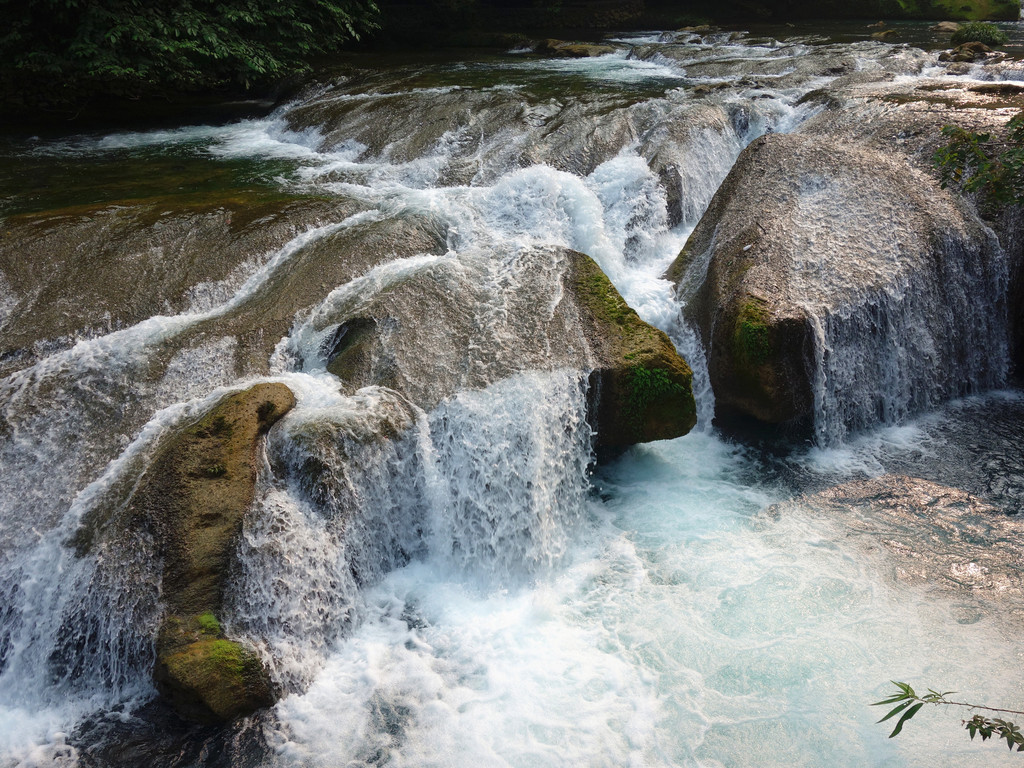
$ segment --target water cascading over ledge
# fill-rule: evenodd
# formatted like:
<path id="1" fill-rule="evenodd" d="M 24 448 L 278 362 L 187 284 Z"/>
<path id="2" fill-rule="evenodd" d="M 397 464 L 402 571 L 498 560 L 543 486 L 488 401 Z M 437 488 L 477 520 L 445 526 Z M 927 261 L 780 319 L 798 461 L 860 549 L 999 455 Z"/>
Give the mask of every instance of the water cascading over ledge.
<path id="1" fill-rule="evenodd" d="M 700 724 L 655 717 L 660 693 L 628 698 L 660 677 L 632 665 L 680 651 L 648 654 L 645 634 L 605 627 L 608 608 L 646 620 L 667 613 L 666 633 L 678 637 L 679 613 L 657 600 L 635 610 L 629 594 L 702 585 L 644 561 L 646 544 L 614 531 L 610 563 L 590 562 L 594 547 L 573 540 L 616 504 L 589 494 L 594 395 L 615 389 L 609 358 L 620 357 L 619 383 L 654 385 L 622 403 L 632 412 L 612 445 L 632 443 L 648 395 L 677 391 L 684 381 L 651 377 L 637 357 L 649 344 L 594 343 L 595 324 L 631 337 L 640 320 L 607 284 L 613 283 L 643 318 L 679 337 L 678 306 L 660 275 L 746 141 L 768 129 L 787 130 L 820 107 L 797 100 L 841 71 L 918 72 L 926 54 L 874 44 L 854 50 L 669 34 L 588 62 L 543 62 L 510 54 L 484 88 L 468 70 L 370 71 L 259 120 L 230 126 L 86 139 L 76 153 L 164 153 L 175 161 L 200 153 L 208 164 L 267 163 L 288 201 L 252 207 L 249 200 L 216 195 L 194 212 L 174 197 L 28 216 L 8 224 L 0 267 L 13 276 L 23 242 L 31 246 L 30 273 L 0 298 L 16 334 L 5 357 L 0 454 L 18 481 L 0 492 L 4 515 L 0 651 L 0 711 L 56 712 L 29 741 L 107 717 L 155 750 L 130 712 L 152 696 L 153 639 L 161 623 L 159 542 L 107 524 L 90 555 L 67 548 L 84 514 L 123 499 L 162 447 L 231 394 L 258 384 L 286 385 L 298 402 L 260 444 L 253 505 L 243 519 L 222 609 L 196 615 L 197 642 L 233 639 L 249 647 L 288 696 L 271 712 L 217 731 L 223 739 L 281 718 L 281 739 L 303 742 L 302 709 L 316 708 L 324 689 L 344 689 L 322 713 L 331 744 L 299 765 L 330 761 L 338 751 L 416 765 L 416 716 L 450 706 L 449 717 L 517 730 L 523 718 L 487 689 L 465 709 L 459 698 L 503 663 L 443 640 L 476 633 L 472 616 L 452 631 L 422 593 L 466 589 L 494 602 L 538 599 L 514 682 L 519 698 L 540 701 L 534 722 L 554 762 L 574 762 L 562 736 L 599 763 L 623 733 L 590 738 L 627 722 L 633 763 L 664 754 L 695 755 L 654 731 L 705 734 L 709 720 L 690 682 L 673 689 Z M 671 495 L 684 497 L 738 456 L 705 433 L 625 457 L 668 457 L 661 472 L 685 479 Z M 431 675 L 389 678 L 374 667 L 380 602 L 395 641 L 382 655 L 417 655 L 443 672 L 410 715 L 406 693 Z M 565 576 L 574 551 L 587 575 L 577 586 L 587 605 L 569 619 L 587 638 L 535 634 L 564 610 L 542 593 Z M 102 272 L 101 291 L 66 302 L 67 286 L 82 281 L 75 250 L 84 238 Z M 582 701 L 592 714 L 611 701 L 612 711 L 548 730 L 549 722 Z M 722 516 L 706 495 L 670 523 Z M 751 506 L 765 497 L 727 469 L 725 482 Z M 374 647 L 352 677 L 337 657 L 366 644 Z M 428 572 L 425 589 L 403 593 L 388 578 L 416 582 Z M 645 493 L 661 480 L 647 476 L 619 494 Z M 544 684 L 532 685 L 528 673 L 555 659 Z M 631 502 L 622 518 L 642 522 L 650 510 Z M 70 737 L 91 750 L 102 727 Z M 648 340 L 667 355 L 672 345 L 648 328 Z M 426 716 L 429 745 L 445 744 Z M 573 91 L 551 88 L 552 79 L 583 85 Z M 702 560 L 672 543 L 682 563 Z M 205 748 L 192 733 L 183 739 L 196 754 Z M 716 571 L 736 571 L 732 551 Z M 493 636 L 520 642 L 503 624 Z M 524 745 L 517 732 L 501 754 Z M 598 413 L 598 434 L 615 434 Z M 601 675 L 580 667 L 596 657 Z M 153 272 L 168 281 L 137 281 Z"/>
<path id="2" fill-rule="evenodd" d="M 551 247 L 508 254 L 418 255 L 385 263 L 329 294 L 279 347 L 280 378 L 224 399 L 197 422 L 158 427 L 155 446 L 141 462 L 123 462 L 94 503 L 65 523 L 78 549 L 60 554 L 61 541 L 48 542 L 64 560 L 89 575 L 100 557 L 92 538 L 114 541 L 129 534 L 147 543 L 141 552 L 150 569 L 129 593 L 163 593 L 164 614 L 156 631 L 155 680 L 182 715 L 205 722 L 228 720 L 250 712 L 310 679 L 317 654 L 349 625 L 358 589 L 425 550 L 451 559 L 458 571 L 482 570 L 500 583 L 532 575 L 556 562 L 571 518 L 580 512 L 595 427 L 599 444 L 615 446 L 684 434 L 695 422 L 689 370 L 664 334 L 639 320 L 588 256 Z M 301 261 L 303 248 L 316 248 L 339 227 L 330 225 L 278 253 L 264 274 L 218 308 L 128 330 L 123 336 L 138 343 L 138 352 L 251 300 L 271 301 L 277 266 L 286 258 Z M 112 655 L 125 643 L 136 643 L 129 682 L 145 690 L 139 671 L 151 657 L 146 645 L 155 617 L 151 611 L 111 630 Z M 296 391 L 300 401 L 274 451 L 276 472 L 258 479 L 258 436 L 291 406 L 283 381 Z M 353 360 L 334 338 L 352 316 L 375 317 L 370 327 L 390 329 L 374 338 L 367 353 Z M 306 552 L 312 533 L 290 536 L 303 548 L 289 555 L 268 531 L 294 530 L 304 514 L 322 518 L 320 547 L 331 546 L 321 563 Z M 312 574 L 327 568 L 323 590 L 302 579 L 297 607 L 285 608 L 283 561 Z M 254 565 L 238 575 L 245 589 L 268 598 L 254 607 L 230 588 L 242 518 L 251 519 L 242 550 Z M 61 599 L 57 614 L 84 592 L 95 603 L 112 588 L 85 581 Z M 419 334 L 444 334 L 445 346 L 429 345 Z M 390 388 L 361 384 L 381 380 L 382 360 Z M 321 618 L 315 627 L 298 617 L 305 610 Z M 245 513 L 262 487 L 254 519 Z M 11 595 L 24 611 L 31 596 Z M 270 617 L 291 610 L 293 615 L 276 622 Z M 326 373 L 329 364 L 343 381 Z"/>

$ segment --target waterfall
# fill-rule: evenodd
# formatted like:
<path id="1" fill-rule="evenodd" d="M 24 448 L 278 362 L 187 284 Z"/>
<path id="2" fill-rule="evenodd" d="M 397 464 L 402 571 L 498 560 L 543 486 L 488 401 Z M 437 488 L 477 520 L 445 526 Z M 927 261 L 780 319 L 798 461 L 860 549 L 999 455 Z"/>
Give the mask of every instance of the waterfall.
<path id="1" fill-rule="evenodd" d="M 201 200 L 228 221 L 223 241 L 189 232 L 214 260 L 221 245 L 244 242 L 229 212 L 248 204 L 255 178 L 290 204 L 324 207 L 296 225 L 271 203 L 249 227 L 279 226 L 287 235 L 238 259 L 224 279 L 187 278 L 183 294 L 158 298 L 141 321 L 95 323 L 56 340 L 43 333 L 5 357 L 0 399 L 0 766 L 167 764 L 223 765 L 236 741 L 253 766 L 388 764 L 684 765 L 739 764 L 753 752 L 779 764 L 861 765 L 891 757 L 867 737 L 860 704 L 866 682 L 843 677 L 838 716 L 811 688 L 864 665 L 885 679 L 879 655 L 925 666 L 898 638 L 877 640 L 881 625 L 919 607 L 870 555 L 850 545 L 834 521 L 759 519 L 757 511 L 783 494 L 770 460 L 717 437 L 711 425 L 714 401 L 701 342 L 680 311 L 707 273 L 710 251 L 693 258 L 678 294 L 664 276 L 743 147 L 763 132 L 791 130 L 822 108 L 803 98 L 847 74 L 915 77 L 925 56 L 876 43 L 850 46 L 671 32 L 617 43 L 616 53 L 585 60 L 550 60 L 514 53 L 448 66 L 391 64 L 317 84 L 268 116 L 225 125 L 29 142 L 22 153 L 41 166 L 160 157 L 230 187 Z M 165 722 L 152 679 L 155 635 L 163 619 L 159 543 L 132 518 L 129 501 L 163 444 L 229 394 L 265 381 L 288 385 L 297 402 L 260 443 L 255 499 L 238 535 L 221 621 L 226 632 L 255 650 L 285 695 L 271 711 L 219 729 Z M 817 335 L 816 426 L 822 446 L 935 407 L 945 399 L 1002 385 L 1006 378 L 1005 320 L 1006 265 L 963 271 L 964 254 L 942 242 L 934 280 L 922 288 L 896 282 L 871 297 L 869 313 L 830 315 L 808 304 Z M 587 345 L 564 308 L 565 249 L 587 253 L 644 320 L 665 331 L 693 368 L 700 426 L 685 439 L 633 448 L 608 466 L 596 467 L 588 416 L 589 371 L 555 358 L 538 328 L 557 316 L 570 345 Z M 374 320 L 432 374 L 413 382 L 345 382 L 326 370 L 348 323 L 402 293 L 420 312 Z M 970 647 L 992 648 L 990 617 L 949 630 L 949 615 L 974 617 L 974 606 L 913 612 L 911 638 L 939 636 L 953 647 L 943 671 L 980 668 Z M 47 193 L 0 192 L 5 228 L 13 241 L 47 224 Z M 0 331 L 44 292 L 0 271 Z M 423 338 L 464 350 L 459 370 L 426 367 L 440 356 Z M 148 201 L 158 231 L 167 210 L 194 205 L 171 195 Z M 427 300 L 441 294 L 457 310 L 459 326 Z M 113 189 L 110 206 L 142 205 Z M 1007 670 L 1017 648 L 990 654 Z M 835 732 L 857 743 L 848 758 Z M 159 268 L 188 270 L 168 255 Z"/>
<path id="2" fill-rule="evenodd" d="M 947 235 L 935 243 L 934 271 L 901 277 L 869 297 L 862 305 L 837 312 L 822 310 L 812 305 L 806 308 L 813 332 L 816 374 L 814 383 L 814 438 L 820 446 L 840 445 L 848 435 L 883 425 L 898 424 L 945 401 L 1005 386 L 1009 370 L 1007 299 L 1009 264 L 992 231 L 986 230 L 986 248 L 994 257 L 988 261 Z"/>
<path id="3" fill-rule="evenodd" d="M 312 682 L 332 645 L 365 613 L 360 589 L 414 559 L 428 562 L 457 579 L 470 579 L 486 590 L 513 587 L 543 576 L 562 561 L 588 492 L 591 436 L 586 417 L 586 377 L 577 372 L 521 374 L 480 391 L 464 391 L 429 414 L 416 410 L 387 390 L 372 387 L 346 398 L 327 381 L 307 376 L 289 378 L 301 403 L 283 422 L 267 451 L 274 481 L 264 482 L 255 513 L 246 520 L 228 623 L 260 647 L 279 680 L 295 691 Z"/>

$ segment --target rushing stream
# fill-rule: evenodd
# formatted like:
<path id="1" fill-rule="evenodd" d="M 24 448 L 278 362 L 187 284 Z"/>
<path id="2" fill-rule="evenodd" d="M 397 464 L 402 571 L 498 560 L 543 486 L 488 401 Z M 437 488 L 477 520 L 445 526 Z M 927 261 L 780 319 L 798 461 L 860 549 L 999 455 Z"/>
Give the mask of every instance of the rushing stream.
<path id="1" fill-rule="evenodd" d="M 948 526 L 852 534 L 841 516 L 769 506 L 847 481 L 896 472 L 966 490 L 1012 515 L 1024 500 L 1024 398 L 1014 390 L 996 391 L 813 444 L 747 445 L 717 433 L 703 350 L 664 274 L 744 146 L 766 132 L 790 132 L 823 108 L 819 93 L 842 75 L 881 80 L 943 77 L 934 52 L 881 42 L 670 33 L 619 38 L 615 53 L 587 59 L 545 59 L 520 51 L 456 60 L 341 65 L 271 114 L 216 126 L 11 140 L 4 144 L 0 236 L 19 239 L 0 274 L 0 626 L 0 766 L 829 766 L 990 766 L 1019 760 L 997 746 L 972 744 L 959 727 L 960 712 L 924 711 L 893 741 L 871 707 L 894 679 L 959 691 L 963 699 L 1020 706 L 1022 596 L 1010 589 L 1001 602 L 936 588 L 879 542 L 903 535 L 931 542 L 909 559 L 927 571 L 929 552 L 964 545 Z M 153 702 L 153 635 L 160 616 L 159 564 L 145 535 L 124 536 L 115 512 L 165 435 L 232 391 L 267 379 L 287 383 L 299 402 L 269 435 L 256 505 L 244 522 L 226 621 L 255 646 L 287 694 L 272 710 L 222 728 L 185 726 Z M 666 331 L 694 369 L 699 426 L 684 438 L 639 446 L 595 468 L 586 408 L 587 376 L 568 368 L 523 366 L 509 318 L 522 308 L 552 315 L 560 299 L 545 280 L 550 245 L 583 251 L 597 262 L 641 318 Z M 417 407 L 382 385 L 342 395 L 325 357 L 339 323 L 423 275 L 456 291 L 479 336 L 462 380 L 404 382 L 428 407 Z M 72 545 L 78 527 L 99 515 L 108 521 L 87 557 Z M 315 459 L 332 478 L 320 493 L 302 484 L 302 468 Z M 426 316 L 439 344 L 446 343 L 445 316 Z M 347 436 L 325 446 L 315 438 L 325 428 Z M 53 253 L 76 253 L 74 264 L 46 261 Z M 231 219 L 240 201 L 253 213 L 244 221 Z"/>

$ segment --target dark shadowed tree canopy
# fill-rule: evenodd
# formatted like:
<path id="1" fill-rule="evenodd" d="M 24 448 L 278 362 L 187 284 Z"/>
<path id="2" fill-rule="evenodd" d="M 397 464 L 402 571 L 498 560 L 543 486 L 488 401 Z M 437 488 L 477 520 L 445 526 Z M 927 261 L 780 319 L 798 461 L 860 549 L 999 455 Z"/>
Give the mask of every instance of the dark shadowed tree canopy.
<path id="1" fill-rule="evenodd" d="M 57 104 L 80 101 L 96 94 L 136 97 L 167 91 L 184 92 L 230 86 L 248 87 L 302 68 L 309 56 L 328 52 L 376 27 L 378 11 L 374 0 L 178 0 L 170 3 L 147 0 L 0 0 L 0 98 L 5 104 Z"/>

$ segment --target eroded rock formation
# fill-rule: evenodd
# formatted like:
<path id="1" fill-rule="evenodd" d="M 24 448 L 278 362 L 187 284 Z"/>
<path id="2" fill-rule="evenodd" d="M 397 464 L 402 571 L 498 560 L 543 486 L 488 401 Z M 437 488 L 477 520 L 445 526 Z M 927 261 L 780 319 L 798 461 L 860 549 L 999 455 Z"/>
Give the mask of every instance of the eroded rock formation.
<path id="1" fill-rule="evenodd" d="M 274 703 L 274 686 L 257 655 L 250 648 L 226 635 L 222 626 L 224 594 L 234 546 L 245 514 L 253 502 L 259 464 L 260 437 L 296 403 L 290 390 L 282 384 L 260 384 L 225 398 L 194 424 L 173 435 L 151 463 L 131 501 L 131 511 L 141 525 L 151 528 L 163 556 L 162 597 L 166 610 L 157 638 L 155 680 L 175 707 L 183 716 L 203 721 L 224 721 Z"/>
<path id="2" fill-rule="evenodd" d="M 563 248 L 534 248 L 515 254 L 512 263 L 497 264 L 489 257 L 459 262 L 440 260 L 413 275 L 406 275 L 361 308 L 358 316 L 345 319 L 330 336 L 328 370 L 340 377 L 349 393 L 368 385 L 384 385 L 401 392 L 419 407 L 429 410 L 462 388 L 481 388 L 522 371 L 568 368 L 591 372 L 592 417 L 598 447 L 627 445 L 683 435 L 695 424 L 695 406 L 690 386 L 691 371 L 665 334 L 640 320 L 589 256 Z M 501 285 L 490 271 L 510 268 L 517 277 L 487 296 L 487 286 Z M 321 320 L 325 331 L 333 326 Z"/>

